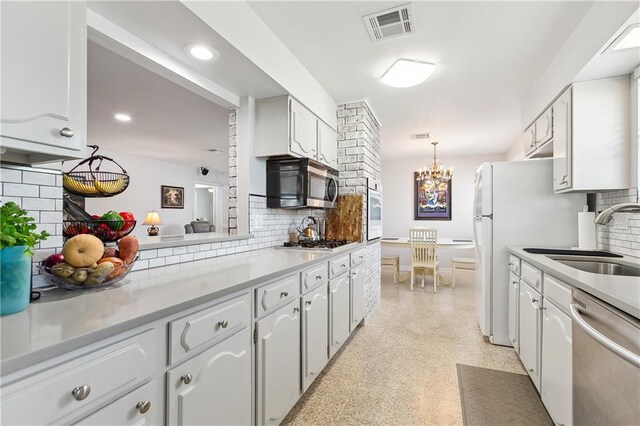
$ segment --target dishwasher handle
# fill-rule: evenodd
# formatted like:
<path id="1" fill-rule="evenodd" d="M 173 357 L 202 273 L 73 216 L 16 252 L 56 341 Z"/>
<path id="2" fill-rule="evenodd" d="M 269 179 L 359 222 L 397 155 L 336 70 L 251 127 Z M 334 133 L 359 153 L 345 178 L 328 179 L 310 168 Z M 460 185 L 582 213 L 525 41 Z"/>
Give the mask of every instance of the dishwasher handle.
<path id="1" fill-rule="evenodd" d="M 571 302 L 570 307 L 570 313 L 572 318 L 579 327 L 592 338 L 604 347 L 616 355 L 622 358 L 636 367 L 640 367 L 640 355 L 634 353 L 611 340 L 599 332 L 585 321 L 581 315 L 577 304 Z"/>

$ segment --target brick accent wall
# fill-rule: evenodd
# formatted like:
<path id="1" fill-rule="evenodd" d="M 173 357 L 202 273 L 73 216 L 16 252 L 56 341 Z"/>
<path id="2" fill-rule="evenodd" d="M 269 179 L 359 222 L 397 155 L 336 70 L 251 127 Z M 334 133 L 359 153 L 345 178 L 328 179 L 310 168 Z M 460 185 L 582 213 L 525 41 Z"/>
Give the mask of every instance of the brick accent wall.
<path id="1" fill-rule="evenodd" d="M 640 259 L 640 213 L 616 213 L 610 223 L 603 226 L 598 224 L 597 235 L 597 241 L 600 248 L 616 253 L 625 255 L 635 257 Z M 601 211 L 614 205 L 629 202 L 638 202 L 637 188 L 607 192 L 597 194 L 597 211 Z M 615 218 L 626 214 L 628 221 L 628 227 L 621 229 L 615 227 L 614 222 Z"/>
<path id="2" fill-rule="evenodd" d="M 339 187 L 341 194 L 365 194 L 363 210 L 363 235 L 366 240 L 366 229 L 367 207 L 366 202 L 367 182 L 378 185 L 378 190 L 382 193 L 381 177 L 380 125 L 373 112 L 365 101 L 340 104 L 337 110 L 338 153 Z M 375 309 L 380 302 L 380 243 L 376 242 L 369 245 L 367 249 L 367 267 L 368 273 L 365 285 L 365 316 L 369 316 Z"/>
<path id="3" fill-rule="evenodd" d="M 229 151 L 228 155 L 229 167 L 229 235 L 237 235 L 237 109 L 229 109 Z"/>
<path id="4" fill-rule="evenodd" d="M 47 231 L 50 235 L 47 240 L 40 243 L 35 247 L 33 259 L 33 275 L 39 275 L 37 264 L 50 255 L 61 250 L 63 244 L 62 229 L 63 210 L 62 193 L 62 177 L 59 170 L 33 169 L 26 167 L 15 167 L 3 164 L 0 168 L 0 199 L 2 203 L 13 201 L 27 211 L 36 221 L 38 231 Z"/>

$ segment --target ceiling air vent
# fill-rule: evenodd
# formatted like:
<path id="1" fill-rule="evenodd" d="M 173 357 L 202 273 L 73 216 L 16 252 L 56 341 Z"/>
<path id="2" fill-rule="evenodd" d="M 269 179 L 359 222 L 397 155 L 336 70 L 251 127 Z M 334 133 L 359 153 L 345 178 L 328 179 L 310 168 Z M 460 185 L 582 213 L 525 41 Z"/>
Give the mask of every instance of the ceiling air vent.
<path id="1" fill-rule="evenodd" d="M 431 138 L 429 133 L 418 133 L 416 134 L 411 134 L 411 139 L 416 140 L 423 140 Z"/>
<path id="2" fill-rule="evenodd" d="M 403 5 L 372 14 L 364 16 L 363 20 L 368 31 L 370 37 L 372 41 L 378 41 L 389 38 L 409 34 L 415 32 L 415 24 L 413 14 L 412 3 L 408 3 Z"/>

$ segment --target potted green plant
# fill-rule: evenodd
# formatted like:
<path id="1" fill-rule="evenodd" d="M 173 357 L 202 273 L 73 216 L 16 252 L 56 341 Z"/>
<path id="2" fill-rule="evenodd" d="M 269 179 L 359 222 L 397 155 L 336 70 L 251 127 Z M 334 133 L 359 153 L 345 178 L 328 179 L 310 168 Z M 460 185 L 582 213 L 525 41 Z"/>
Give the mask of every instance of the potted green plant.
<path id="1" fill-rule="evenodd" d="M 0 206 L 0 315 L 4 316 L 22 311 L 27 307 L 30 299 L 31 261 L 34 246 L 49 236 L 45 231 L 39 233 L 35 232 L 37 226 L 34 219 L 27 216 L 27 212 L 13 202 L 8 202 Z"/>

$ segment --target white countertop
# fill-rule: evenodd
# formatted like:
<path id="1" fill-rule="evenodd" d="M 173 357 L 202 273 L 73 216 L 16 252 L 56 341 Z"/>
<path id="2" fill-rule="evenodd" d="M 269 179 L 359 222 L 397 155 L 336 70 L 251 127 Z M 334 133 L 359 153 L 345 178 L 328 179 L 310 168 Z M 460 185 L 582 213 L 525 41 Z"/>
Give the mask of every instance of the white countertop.
<path id="1" fill-rule="evenodd" d="M 3 375 L 167 316 L 286 274 L 340 254 L 345 250 L 332 252 L 321 251 L 283 250 L 270 248 L 129 273 L 122 287 L 103 290 L 74 291 L 54 290 L 43 295 L 37 302 L 30 304 L 25 311 L 0 318 L 0 368 Z M 349 249 L 356 248 L 359 244 L 349 244 Z"/>
<path id="2" fill-rule="evenodd" d="M 172 235 L 163 235 L 138 237 L 140 248 L 140 250 L 154 249 L 189 245 L 241 240 L 247 239 L 253 236 L 249 234 L 241 235 L 231 235 L 224 233 L 211 232 L 207 233 L 199 233 Z"/>
<path id="3" fill-rule="evenodd" d="M 558 262 L 549 258 L 544 254 L 533 254 L 526 252 L 521 248 L 508 247 L 508 251 L 525 261 L 571 286 L 582 290 L 635 317 L 640 319 L 640 277 L 609 275 L 591 273 L 576 269 Z M 627 256 L 620 258 L 592 257 L 580 256 L 579 259 L 587 259 L 595 261 L 612 261 L 627 264 L 631 266 L 640 267 L 640 262 Z"/>

